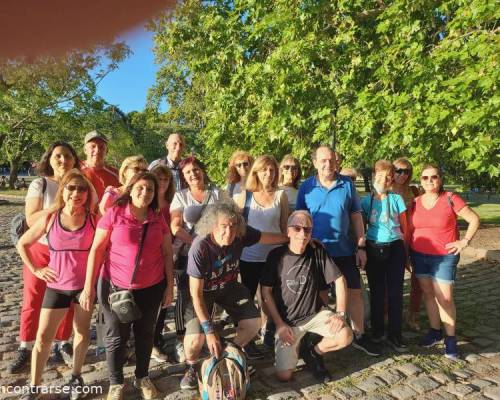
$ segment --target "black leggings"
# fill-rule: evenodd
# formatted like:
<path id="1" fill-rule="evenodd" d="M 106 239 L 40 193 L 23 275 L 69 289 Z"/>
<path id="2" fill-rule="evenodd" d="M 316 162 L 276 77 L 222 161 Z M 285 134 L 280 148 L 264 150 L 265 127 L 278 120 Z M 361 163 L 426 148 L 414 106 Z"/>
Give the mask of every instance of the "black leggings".
<path id="1" fill-rule="evenodd" d="M 241 278 L 243 285 L 249 289 L 251 297 L 251 299 L 254 299 L 260 280 L 262 273 L 263 268 L 267 264 L 264 262 L 248 262 L 240 260 L 240 270 Z"/>
<path id="2" fill-rule="evenodd" d="M 136 362 L 135 377 L 139 379 L 148 376 L 149 365 L 153 344 L 153 337 L 156 320 L 166 285 L 165 280 L 150 287 L 133 291 L 134 299 L 142 313 L 142 317 L 138 320 L 131 323 L 121 323 L 113 312 L 111 311 L 108 300 L 110 285 L 109 281 L 103 279 L 99 279 L 98 286 L 98 295 L 104 316 L 106 332 L 104 342 L 106 350 L 106 357 L 109 374 L 110 384 L 123 384 L 124 380 L 123 369 L 125 358 L 126 345 L 130 335 L 131 326 L 134 332 Z"/>

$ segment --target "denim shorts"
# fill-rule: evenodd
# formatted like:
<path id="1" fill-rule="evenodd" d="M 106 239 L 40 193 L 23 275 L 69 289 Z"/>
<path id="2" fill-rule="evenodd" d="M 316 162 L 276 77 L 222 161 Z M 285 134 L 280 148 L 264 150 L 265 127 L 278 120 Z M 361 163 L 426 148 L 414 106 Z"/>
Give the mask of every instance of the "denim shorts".
<path id="1" fill-rule="evenodd" d="M 438 282 L 443 283 L 453 284 L 455 281 L 457 265 L 461 256 L 452 254 L 444 255 L 432 255 L 420 253 L 412 250 L 411 253 L 411 259 L 415 272 L 416 278 L 429 278 Z"/>

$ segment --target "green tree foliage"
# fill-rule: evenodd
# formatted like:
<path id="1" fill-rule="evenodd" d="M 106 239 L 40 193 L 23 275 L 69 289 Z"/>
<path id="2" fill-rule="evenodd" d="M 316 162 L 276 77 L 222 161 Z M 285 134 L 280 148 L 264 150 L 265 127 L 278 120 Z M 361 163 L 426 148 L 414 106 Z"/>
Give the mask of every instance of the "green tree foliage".
<path id="1" fill-rule="evenodd" d="M 331 141 L 332 133 L 336 133 L 339 148 L 346 156 L 346 162 L 358 166 L 382 157 L 389 158 L 405 155 L 418 164 L 433 160 L 443 165 L 447 171 L 471 180 L 486 176 L 499 177 L 498 92 L 498 28 L 499 8 L 494 0 L 413 1 L 407 0 L 216 0 L 211 1 L 185 0 L 170 14 L 159 18 L 154 25 L 157 60 L 161 65 L 156 84 L 150 94 L 150 106 L 156 108 L 165 100 L 170 104 L 164 121 L 190 126 L 199 131 L 197 142 L 215 177 L 221 180 L 230 152 L 239 147 L 257 154 L 268 152 L 279 157 L 290 151 L 307 163 L 309 150 L 318 143 Z"/>
<path id="2" fill-rule="evenodd" d="M 102 127 L 113 129 L 119 121 L 103 101 L 96 98 L 96 86 L 108 73 L 118 67 L 118 63 L 128 56 L 129 48 L 120 42 L 105 48 L 99 48 L 89 52 L 74 52 L 62 58 L 45 57 L 29 63 L 24 60 L 8 60 L 0 61 L 0 143 L 3 158 L 10 163 L 11 171 L 10 182 L 16 180 L 19 163 L 28 154 L 32 156 L 39 153 L 52 140 L 67 140 L 73 143 L 78 151 L 81 147 L 81 140 L 87 130 Z M 126 148 L 126 143 L 121 145 Z"/>

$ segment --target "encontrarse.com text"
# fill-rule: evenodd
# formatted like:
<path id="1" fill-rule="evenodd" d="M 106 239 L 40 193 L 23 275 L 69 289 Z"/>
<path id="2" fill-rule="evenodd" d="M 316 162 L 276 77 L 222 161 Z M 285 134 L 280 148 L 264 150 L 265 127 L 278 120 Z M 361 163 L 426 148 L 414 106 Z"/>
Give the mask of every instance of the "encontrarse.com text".
<path id="1" fill-rule="evenodd" d="M 10 395 L 21 395 L 26 393 L 31 392 L 39 394 L 70 394 L 72 389 L 71 387 L 67 386 L 43 386 L 31 387 L 26 385 L 22 386 L 12 385 L 0 385 L 0 393 Z M 87 394 L 99 395 L 103 393 L 103 389 L 102 386 L 92 385 L 87 386 L 73 388 L 73 392 L 74 391 L 80 394 L 89 395 Z"/>

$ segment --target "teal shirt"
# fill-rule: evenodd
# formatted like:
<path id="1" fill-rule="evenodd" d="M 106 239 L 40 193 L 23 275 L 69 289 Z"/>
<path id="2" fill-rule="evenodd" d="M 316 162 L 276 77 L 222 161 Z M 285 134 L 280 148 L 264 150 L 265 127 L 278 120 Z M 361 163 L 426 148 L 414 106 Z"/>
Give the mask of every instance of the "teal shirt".
<path id="1" fill-rule="evenodd" d="M 387 243 L 398 240 L 403 239 L 399 217 L 401 213 L 407 210 L 403 199 L 399 194 L 389 193 L 387 197 L 381 201 L 374 196 L 370 210 L 370 205 L 371 195 L 364 197 L 361 202 L 361 206 L 363 214 L 368 222 L 367 237 L 368 240 L 384 243 Z"/>

